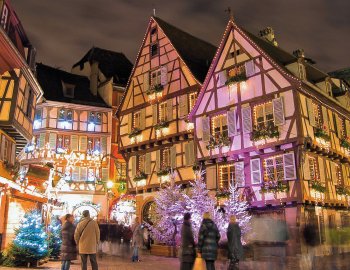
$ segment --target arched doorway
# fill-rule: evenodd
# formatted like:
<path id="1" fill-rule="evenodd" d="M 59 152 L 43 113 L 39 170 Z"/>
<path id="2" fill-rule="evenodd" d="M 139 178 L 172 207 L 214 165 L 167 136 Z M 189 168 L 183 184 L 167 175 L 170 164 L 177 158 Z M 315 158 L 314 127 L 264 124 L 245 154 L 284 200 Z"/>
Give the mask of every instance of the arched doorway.
<path id="1" fill-rule="evenodd" d="M 110 220 L 118 222 L 119 224 L 123 224 L 125 226 L 131 226 L 133 221 L 134 221 L 136 214 L 136 201 L 135 196 L 131 195 L 125 195 L 118 199 L 112 207 L 110 211 Z"/>
<path id="2" fill-rule="evenodd" d="M 155 223 L 157 219 L 156 212 L 156 205 L 154 201 L 148 201 L 144 206 L 142 212 L 142 221 L 150 224 L 154 224 Z"/>

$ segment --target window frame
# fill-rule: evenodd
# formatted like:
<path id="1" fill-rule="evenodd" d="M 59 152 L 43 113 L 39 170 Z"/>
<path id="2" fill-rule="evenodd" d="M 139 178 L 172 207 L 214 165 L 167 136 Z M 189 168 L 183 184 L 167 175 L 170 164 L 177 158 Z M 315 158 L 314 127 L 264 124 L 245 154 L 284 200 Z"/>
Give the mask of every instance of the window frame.
<path id="1" fill-rule="evenodd" d="M 133 124 L 132 122 L 133 128 L 135 128 L 140 129 L 141 123 L 141 111 L 137 111 L 133 113 Z"/>
<path id="2" fill-rule="evenodd" d="M 274 121 L 273 106 L 273 102 L 271 101 L 268 102 L 254 105 L 253 110 L 253 118 L 254 126 L 256 126 L 258 128 L 264 128 L 268 127 L 269 122 L 270 123 L 274 124 L 271 126 L 274 127 L 276 126 Z M 261 107 L 262 109 L 262 113 L 263 115 L 258 117 L 258 111 Z M 272 107 L 271 108 L 269 112 L 269 110 L 267 110 L 267 105 Z M 262 121 L 258 121 L 261 116 L 263 118 Z M 270 118 L 267 117 L 270 116 Z"/>
<path id="3" fill-rule="evenodd" d="M 157 85 L 161 85 L 161 69 L 159 68 L 157 69 L 156 69 L 150 72 L 150 82 L 151 82 L 150 84 L 151 88 L 156 86 Z"/>
<path id="4" fill-rule="evenodd" d="M 263 161 L 263 180 L 265 183 L 272 182 L 278 182 L 285 181 L 284 168 L 283 155 L 275 155 L 277 156 L 272 156 L 264 158 Z M 269 160 L 272 160 L 272 164 L 267 164 Z M 272 168 L 273 172 L 268 172 L 269 168 Z M 277 159 L 280 159 L 279 162 L 277 162 Z M 273 178 L 270 177 L 270 175 L 273 175 Z"/>
<path id="5" fill-rule="evenodd" d="M 168 146 L 167 148 L 162 149 L 161 154 L 161 170 L 163 167 L 163 169 L 171 167 L 171 150 Z"/>
<path id="6" fill-rule="evenodd" d="M 69 123 L 73 122 L 73 111 L 72 109 L 60 108 L 59 107 L 58 112 L 57 121 L 60 122 L 69 122 Z M 63 114 L 63 118 L 60 118 L 62 109 L 64 111 Z M 69 112 L 71 116 L 70 120 L 68 117 L 69 117 Z"/>
<path id="7" fill-rule="evenodd" d="M 225 114 L 219 114 L 212 117 L 211 118 L 211 136 L 214 138 L 219 138 L 219 136 L 227 136 L 228 138 L 228 128 L 227 113 L 223 113 Z M 220 118 L 220 124 L 219 131 L 216 131 L 216 119 L 219 118 Z M 224 125 L 224 122 L 226 122 L 226 125 Z M 225 127 L 227 128 L 224 128 Z"/>
<path id="8" fill-rule="evenodd" d="M 228 164 L 220 165 L 219 168 L 219 182 L 220 188 L 227 189 L 229 188 L 232 182 L 233 182 L 235 186 L 236 182 L 235 172 L 236 173 L 235 165 L 234 163 L 230 163 Z M 224 168 L 227 168 L 227 181 L 223 181 L 222 177 L 223 177 L 224 174 L 223 171 Z"/>
<path id="9" fill-rule="evenodd" d="M 159 44 L 158 42 L 154 42 L 150 44 L 150 58 L 153 58 L 159 55 Z M 154 48 L 153 50 L 154 46 L 156 46 L 156 52 L 157 53 L 153 54 L 154 50 Z"/>
<path id="10" fill-rule="evenodd" d="M 189 93 L 188 98 L 189 96 L 189 111 L 191 111 L 195 105 L 197 100 L 198 96 L 197 92 L 191 92 L 193 93 Z"/>
<path id="11" fill-rule="evenodd" d="M 159 122 L 167 122 L 168 120 L 168 116 L 167 112 L 168 108 L 167 105 L 167 101 L 166 101 L 159 103 L 158 112 L 158 116 Z"/>

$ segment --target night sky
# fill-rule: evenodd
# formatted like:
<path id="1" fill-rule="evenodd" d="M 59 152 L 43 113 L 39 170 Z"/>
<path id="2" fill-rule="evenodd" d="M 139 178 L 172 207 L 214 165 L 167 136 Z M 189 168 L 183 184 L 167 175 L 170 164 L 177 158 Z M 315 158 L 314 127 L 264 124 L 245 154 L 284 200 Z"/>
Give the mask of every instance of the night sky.
<path id="1" fill-rule="evenodd" d="M 133 0 L 11 0 L 13 5 L 32 43 L 38 49 L 37 61 L 69 71 L 71 66 L 83 57 L 91 47 L 95 46 L 111 50 L 124 52 L 130 60 L 134 62 L 145 32 L 150 17 L 155 6 L 157 16 L 174 25 L 217 46 L 221 40 L 229 15 L 224 11 L 230 6 L 239 25 L 252 32 L 256 33 L 267 26 L 273 26 L 279 46 L 289 52 L 299 48 L 304 48 L 306 56 L 316 61 L 319 68 L 324 71 L 330 71 L 350 66 L 350 1 L 342 0 L 216 0 L 151 0 L 147 1 Z"/>

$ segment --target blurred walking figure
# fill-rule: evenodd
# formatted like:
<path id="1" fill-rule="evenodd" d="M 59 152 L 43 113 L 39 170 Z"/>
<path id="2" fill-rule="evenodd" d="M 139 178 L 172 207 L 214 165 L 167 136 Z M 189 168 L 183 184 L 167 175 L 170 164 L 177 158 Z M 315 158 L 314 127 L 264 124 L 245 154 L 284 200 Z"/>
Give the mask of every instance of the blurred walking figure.
<path id="1" fill-rule="evenodd" d="M 218 243 L 220 239 L 220 234 L 216 224 L 211 220 L 210 214 L 207 211 L 203 216 L 203 220 L 199 232 L 198 245 L 199 255 L 205 260 L 206 264 L 206 270 L 215 270 L 215 260 L 217 259 L 218 249 Z"/>
<path id="2" fill-rule="evenodd" d="M 139 221 L 137 216 L 135 219 L 135 222 L 132 227 L 132 234 L 133 232 L 132 239 L 133 253 L 132 258 L 132 262 L 136 262 L 140 261 L 139 258 L 139 253 L 138 255 L 139 248 L 141 248 L 143 244 L 143 236 L 142 227 Z"/>
<path id="3" fill-rule="evenodd" d="M 243 247 L 241 241 L 241 230 L 238 223 L 236 221 L 236 217 L 231 215 L 230 220 L 230 221 L 227 232 L 228 246 L 228 259 L 230 260 L 229 269 L 230 270 L 238 269 L 238 262 L 243 259 Z"/>
<path id="4" fill-rule="evenodd" d="M 61 257 L 62 263 L 61 270 L 69 270 L 70 268 L 71 260 L 76 260 L 77 258 L 77 251 L 76 244 L 74 238 L 75 227 L 74 222 L 74 216 L 68 213 L 65 217 L 65 222 L 61 230 L 62 241 L 61 248 Z"/>
<path id="5" fill-rule="evenodd" d="M 191 222 L 191 214 L 189 213 L 185 213 L 184 216 L 184 220 L 183 225 L 181 231 L 181 250 L 182 250 L 180 259 L 181 263 L 180 270 L 192 270 L 196 255 L 195 248 L 195 244 L 194 239 Z"/>
<path id="6" fill-rule="evenodd" d="M 306 270 L 310 270 L 314 269 L 314 264 L 315 250 L 317 245 L 320 244 L 319 240 L 318 229 L 315 224 L 306 224 L 303 230 L 303 235 L 305 243 L 307 248 L 307 252 L 303 254 L 301 262 L 301 269 Z"/>
<path id="7" fill-rule="evenodd" d="M 96 258 L 97 248 L 100 238 L 100 231 L 97 222 L 93 220 L 90 216 L 89 210 L 83 210 L 83 217 L 80 222 L 79 222 L 75 231 L 74 238 L 78 246 L 78 250 L 82 261 L 81 268 L 83 270 L 87 270 L 87 259 L 89 256 L 92 270 L 98 270 L 98 266 Z"/>

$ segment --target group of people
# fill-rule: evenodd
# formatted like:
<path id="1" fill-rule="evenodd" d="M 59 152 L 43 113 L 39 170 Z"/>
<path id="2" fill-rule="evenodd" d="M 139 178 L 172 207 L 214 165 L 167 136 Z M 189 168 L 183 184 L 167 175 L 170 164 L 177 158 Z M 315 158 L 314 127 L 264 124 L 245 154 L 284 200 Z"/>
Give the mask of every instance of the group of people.
<path id="1" fill-rule="evenodd" d="M 218 254 L 218 245 L 220 238 L 220 234 L 217 226 L 211 218 L 209 213 L 204 213 L 203 220 L 199 230 L 197 250 L 198 248 L 198 257 L 205 260 L 206 268 L 208 270 L 215 270 L 215 264 Z M 181 240 L 182 238 L 180 259 L 181 263 L 180 270 L 192 270 L 197 256 L 195 243 L 191 223 L 191 214 L 187 212 L 184 216 L 184 220 L 181 232 Z M 241 231 L 235 216 L 232 216 L 227 230 L 228 250 L 228 257 L 230 261 L 229 269 L 237 269 L 237 264 L 243 257 L 243 247 L 241 241 Z"/>

